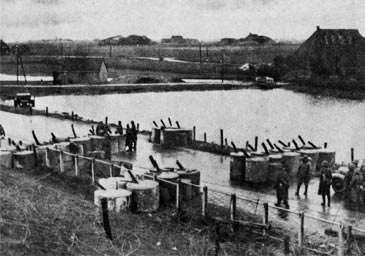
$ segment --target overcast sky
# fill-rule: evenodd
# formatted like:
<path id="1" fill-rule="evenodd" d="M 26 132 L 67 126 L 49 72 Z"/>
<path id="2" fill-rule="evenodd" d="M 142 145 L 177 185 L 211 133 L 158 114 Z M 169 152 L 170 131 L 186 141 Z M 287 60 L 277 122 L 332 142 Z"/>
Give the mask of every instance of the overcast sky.
<path id="1" fill-rule="evenodd" d="M 0 37 L 8 42 L 19 41 L 60 38 L 79 39 L 100 39 L 116 35 L 126 36 L 132 34 L 145 35 L 155 40 L 176 35 L 203 40 L 215 40 L 224 37 L 244 37 L 251 32 L 269 36 L 275 39 L 302 40 L 310 36 L 318 24 L 323 28 L 354 28 L 359 29 L 361 34 L 365 37 L 365 0 L 0 0 Z"/>

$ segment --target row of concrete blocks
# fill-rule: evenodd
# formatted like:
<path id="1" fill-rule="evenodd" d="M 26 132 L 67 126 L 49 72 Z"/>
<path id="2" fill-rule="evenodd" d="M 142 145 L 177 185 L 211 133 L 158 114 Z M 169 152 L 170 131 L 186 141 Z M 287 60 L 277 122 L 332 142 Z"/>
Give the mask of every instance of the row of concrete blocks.
<path id="1" fill-rule="evenodd" d="M 267 156 L 255 156 L 247 159 L 242 152 L 235 153 L 231 153 L 230 172 L 230 178 L 234 181 L 242 181 L 258 183 L 263 183 L 268 181 L 275 182 L 277 173 L 283 169 L 283 161 L 289 170 L 289 174 L 292 176 L 296 175 L 303 156 L 307 155 L 310 159 L 312 166 L 312 171 L 314 176 L 318 175 L 321 163 L 325 160 L 332 165 L 334 165 L 336 152 L 325 149 L 315 149 L 311 150 L 307 149 L 296 151 L 285 151 L 282 153 L 271 154 Z"/>
<path id="2" fill-rule="evenodd" d="M 34 150 L 29 150 L 17 151 L 15 147 L 12 146 L 2 147 L 0 151 L 0 166 L 8 168 L 12 168 L 13 167 L 25 170 L 31 170 L 37 165 L 44 165 L 52 168 L 58 171 L 63 168 L 66 170 L 75 168 L 75 159 L 74 155 L 66 153 L 71 151 L 71 143 L 76 146 L 75 153 L 84 156 L 103 158 L 105 151 L 108 151 L 112 154 L 120 153 L 125 151 L 125 135 L 111 135 L 108 139 L 100 136 L 93 136 L 69 139 L 71 140 L 68 142 L 63 142 L 49 145 L 35 146 Z M 90 162 L 80 157 L 77 164 L 79 168 L 84 168 Z M 61 157 L 60 152 L 64 152 Z"/>
<path id="3" fill-rule="evenodd" d="M 200 179 L 200 173 L 195 173 L 189 180 L 181 171 L 180 175 L 175 172 L 164 172 L 152 177 L 151 173 L 144 175 L 144 180 L 138 180 L 138 183 L 132 183 L 131 178 L 127 175 L 124 177 L 114 177 L 99 179 L 98 182 L 105 190 L 99 189 L 94 192 L 94 202 L 100 212 L 101 208 L 101 199 L 106 198 L 108 202 L 108 209 L 112 211 L 119 212 L 131 211 L 134 212 L 152 212 L 157 211 L 160 205 L 169 205 L 174 204 L 178 206 L 180 200 L 189 201 L 200 194 L 200 190 L 199 185 L 194 183 L 198 174 Z"/>
<path id="4" fill-rule="evenodd" d="M 159 144 L 166 146 L 174 147 L 185 146 L 191 143 L 192 142 L 193 134 L 192 130 L 187 129 L 175 128 L 170 127 L 168 128 L 152 128 L 152 131 L 150 140 L 152 143 Z"/>

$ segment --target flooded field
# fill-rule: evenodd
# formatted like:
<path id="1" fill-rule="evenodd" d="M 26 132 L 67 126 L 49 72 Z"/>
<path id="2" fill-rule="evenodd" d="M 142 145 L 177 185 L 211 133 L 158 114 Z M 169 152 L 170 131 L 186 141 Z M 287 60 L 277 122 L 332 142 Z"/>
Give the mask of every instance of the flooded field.
<path id="1" fill-rule="evenodd" d="M 231 184 L 229 177 L 229 166 L 230 158 L 213 154 L 185 149 L 164 149 L 148 142 L 148 137 L 140 135 L 138 142 L 138 146 L 137 153 L 123 153 L 112 156 L 115 160 L 119 159 L 133 163 L 135 168 L 141 167 L 148 168 L 152 166 L 147 156 L 152 155 L 162 167 L 174 167 L 177 159 L 188 168 L 196 168 L 201 171 L 201 182 L 211 188 L 228 193 L 235 193 L 239 196 L 241 196 L 262 202 L 269 202 L 272 206 L 276 201 L 275 192 L 272 187 L 250 187 L 239 184 Z M 355 211 L 347 209 L 340 195 L 336 194 L 332 191 L 332 206 L 329 208 L 320 207 L 321 199 L 317 194 L 318 184 L 318 178 L 311 179 L 308 199 L 304 198 L 299 199 L 294 195 L 296 185 L 293 179 L 289 193 L 289 203 L 292 210 L 297 211 L 305 211 L 309 214 L 332 221 L 337 220 L 342 220 L 364 229 L 365 225 L 365 216 L 364 212 Z M 33 143 L 31 131 L 35 131 L 40 141 L 50 141 L 52 132 L 59 137 L 72 137 L 71 121 L 54 119 L 41 116 L 24 116 L 0 111 L 0 120 L 8 120 L 4 124 L 7 134 L 10 137 Z M 74 122 L 76 132 L 79 136 L 86 134 L 91 126 Z M 274 210 L 271 217 L 278 221 L 289 222 L 297 221 L 299 219 L 294 215 L 284 219 Z M 255 205 L 249 205 L 249 211 L 255 211 Z M 316 222 L 310 225 L 315 228 L 318 223 Z"/>
<path id="2" fill-rule="evenodd" d="M 116 122 L 120 120 L 124 123 L 134 120 L 140 123 L 142 129 L 151 130 L 153 120 L 158 121 L 162 118 L 167 122 L 167 117 L 171 117 L 173 121 L 178 120 L 182 126 L 191 128 L 195 125 L 197 129 L 197 139 L 203 140 L 203 133 L 206 132 L 208 141 L 219 141 L 219 128 L 224 129 L 224 135 L 229 141 L 233 140 L 241 148 L 247 140 L 253 141 L 255 135 L 262 139 L 270 138 L 273 142 L 279 139 L 289 141 L 301 134 L 304 139 L 320 145 L 324 142 L 328 142 L 329 147 L 337 152 L 336 162 L 349 161 L 351 147 L 355 148 L 355 158 L 365 158 L 365 102 L 323 97 L 321 98 L 280 89 L 265 91 L 254 89 L 245 90 L 220 91 L 147 93 L 98 95 L 54 96 L 36 98 L 36 109 L 45 109 L 48 105 L 49 111 L 68 112 L 73 111 L 84 118 L 98 120 L 104 120 L 105 116 L 109 116 L 109 122 Z"/>

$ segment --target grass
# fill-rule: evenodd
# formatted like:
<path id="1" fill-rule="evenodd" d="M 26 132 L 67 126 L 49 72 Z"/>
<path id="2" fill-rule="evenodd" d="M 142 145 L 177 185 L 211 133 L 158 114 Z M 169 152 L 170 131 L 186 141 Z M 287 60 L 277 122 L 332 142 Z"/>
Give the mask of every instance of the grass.
<path id="1" fill-rule="evenodd" d="M 111 77 L 115 78 L 123 75 L 125 70 L 136 70 L 143 72 L 167 73 L 169 76 L 183 78 L 221 78 L 221 67 L 222 49 L 224 49 L 224 56 L 225 62 L 224 71 L 226 79 L 247 79 L 238 69 L 238 66 L 249 61 L 264 63 L 272 62 L 273 58 L 278 55 L 286 56 L 297 49 L 299 45 L 287 45 L 253 46 L 203 46 L 202 53 L 202 65 L 199 64 L 200 59 L 199 46 L 171 46 L 167 45 L 133 46 L 113 46 L 112 51 L 112 58 L 109 58 L 109 47 L 89 43 L 85 44 L 68 43 L 63 46 L 63 54 L 85 56 L 89 55 L 96 56 L 104 56 L 108 67 L 111 71 Z M 58 70 L 62 64 L 61 49 L 59 45 L 53 44 L 30 44 L 31 55 L 23 55 L 24 67 L 28 75 L 46 75 L 51 76 L 53 71 Z M 16 60 L 14 56 L 2 56 L 0 68 L 0 73 L 12 74 L 16 74 Z M 140 59 L 133 59 L 133 57 L 159 57 L 160 53 L 164 57 L 175 58 L 181 60 L 190 61 L 196 63 L 178 63 Z"/>
<path id="2" fill-rule="evenodd" d="M 2 168 L 0 172 L 1 176 L 0 187 L 1 217 L 0 222 L 1 244 L 0 255 L 215 255 L 217 237 L 214 222 L 189 217 L 182 222 L 176 222 L 176 213 L 171 207 L 162 207 L 158 212 L 150 214 L 110 213 L 111 225 L 114 239 L 111 243 L 106 237 L 97 212 L 92 202 L 92 196 L 94 189 L 87 181 L 62 175 L 45 168 L 41 168 L 25 173 L 18 170 L 11 170 Z M 235 233 L 230 232 L 230 225 L 222 225 L 220 235 L 220 246 L 219 255 L 282 255 L 281 244 L 255 235 L 249 230 L 238 229 Z M 194 207 L 185 211 L 189 212 L 200 207 Z"/>

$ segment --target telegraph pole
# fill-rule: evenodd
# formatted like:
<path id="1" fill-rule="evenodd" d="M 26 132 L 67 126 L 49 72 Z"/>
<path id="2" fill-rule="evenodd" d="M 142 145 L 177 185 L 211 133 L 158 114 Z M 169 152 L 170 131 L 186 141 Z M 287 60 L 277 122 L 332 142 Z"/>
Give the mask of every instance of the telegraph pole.
<path id="1" fill-rule="evenodd" d="M 221 59 L 221 74 L 222 84 L 224 81 L 224 49 L 222 49 L 221 54 L 222 54 Z"/>
<path id="2" fill-rule="evenodd" d="M 17 85 L 19 82 L 19 56 L 18 45 L 15 46 L 16 52 L 16 64 L 17 80 Z"/>
<path id="3" fill-rule="evenodd" d="M 201 42 L 199 45 L 199 54 L 200 68 L 200 73 L 202 70 L 202 53 Z"/>

